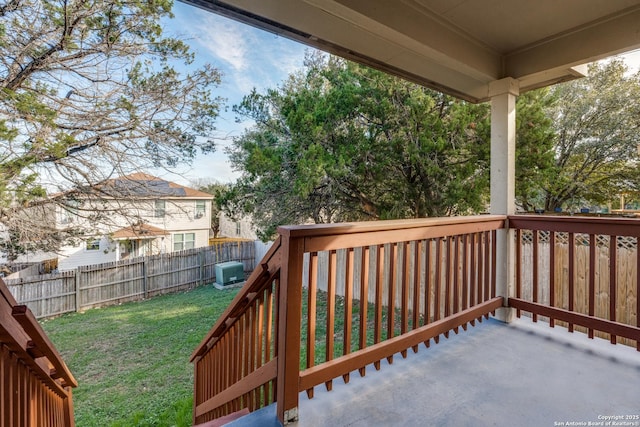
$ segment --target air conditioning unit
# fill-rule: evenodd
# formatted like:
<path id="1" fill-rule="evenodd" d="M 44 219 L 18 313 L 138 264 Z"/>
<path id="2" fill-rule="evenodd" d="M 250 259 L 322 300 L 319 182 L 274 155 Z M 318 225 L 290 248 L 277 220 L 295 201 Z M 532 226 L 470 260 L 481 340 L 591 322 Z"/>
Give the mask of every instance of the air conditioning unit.
<path id="1" fill-rule="evenodd" d="M 214 286 L 219 289 L 224 289 L 237 284 L 244 282 L 244 267 L 242 262 L 232 261 L 221 263 L 215 265 L 215 275 L 216 279 Z"/>

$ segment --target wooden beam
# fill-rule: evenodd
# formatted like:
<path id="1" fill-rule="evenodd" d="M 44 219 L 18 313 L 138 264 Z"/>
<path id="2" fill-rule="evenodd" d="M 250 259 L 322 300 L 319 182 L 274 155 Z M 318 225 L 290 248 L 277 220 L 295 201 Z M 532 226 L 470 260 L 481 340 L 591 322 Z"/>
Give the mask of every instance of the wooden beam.
<path id="1" fill-rule="evenodd" d="M 542 304 L 529 302 L 518 298 L 508 298 L 508 305 L 514 308 L 570 323 L 575 325 L 579 325 L 618 336 L 640 341 L 640 328 L 633 326 L 595 317 L 575 312 L 568 311 L 560 308 L 546 306 Z"/>

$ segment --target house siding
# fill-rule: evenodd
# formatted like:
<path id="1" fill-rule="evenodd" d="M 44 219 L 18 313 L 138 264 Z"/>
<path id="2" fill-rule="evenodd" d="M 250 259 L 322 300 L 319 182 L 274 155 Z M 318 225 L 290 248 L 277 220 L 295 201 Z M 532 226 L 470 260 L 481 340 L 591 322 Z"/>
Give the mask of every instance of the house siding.
<path id="1" fill-rule="evenodd" d="M 86 235 L 100 238 L 100 250 L 87 250 L 83 241 L 79 245 L 62 247 L 59 259 L 59 270 L 70 270 L 79 266 L 114 261 L 130 256 L 148 255 L 172 252 L 174 248 L 174 236 L 178 234 L 194 233 L 194 248 L 207 246 L 211 221 L 211 208 L 212 198 L 201 192 L 195 196 L 173 196 L 140 198 L 133 200 L 110 199 L 106 200 L 86 199 L 77 207 L 77 213 L 66 211 L 59 206 L 55 215 L 58 228 L 72 228 L 84 231 Z M 116 231 L 129 226 L 139 222 L 164 230 L 167 234 L 143 239 L 131 239 L 137 241 L 134 250 L 126 249 L 125 240 L 115 240 L 110 237 Z M 157 200 L 164 200 L 164 215 L 156 216 Z M 204 202 L 205 206 L 203 215 L 196 215 L 198 202 Z M 98 218 L 89 218 L 97 212 L 106 212 Z M 198 192 L 186 193 L 193 194 Z"/>
<path id="2" fill-rule="evenodd" d="M 63 271 L 71 270 L 83 265 L 90 265 L 114 261 L 118 260 L 118 256 L 115 243 L 106 236 L 99 237 L 100 245 L 98 250 L 87 250 L 85 242 L 76 246 L 66 246 L 61 248 L 58 260 L 58 270 Z"/>

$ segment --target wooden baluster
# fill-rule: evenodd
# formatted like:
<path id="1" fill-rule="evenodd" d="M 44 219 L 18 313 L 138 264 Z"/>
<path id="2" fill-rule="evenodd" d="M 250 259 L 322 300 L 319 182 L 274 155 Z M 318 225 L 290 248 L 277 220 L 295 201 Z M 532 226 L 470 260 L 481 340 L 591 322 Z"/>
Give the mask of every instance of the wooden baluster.
<path id="1" fill-rule="evenodd" d="M 551 231 L 549 233 L 549 246 L 550 244 L 549 253 L 549 296 L 550 306 L 555 308 L 555 232 Z M 550 327 L 555 327 L 555 319 L 552 317 L 550 317 L 549 322 Z"/>
<path id="2" fill-rule="evenodd" d="M 609 242 L 609 313 L 609 320 L 615 322 L 617 317 L 616 315 L 617 279 L 617 236 L 611 235 Z M 610 342 L 615 345 L 617 341 L 616 335 L 612 334 L 610 336 Z M 636 314 L 640 316 L 640 313 Z"/>
<path id="3" fill-rule="evenodd" d="M 361 252 L 360 267 L 361 274 L 360 277 L 360 309 L 359 318 L 360 324 L 359 345 L 359 349 L 364 349 L 367 345 L 368 310 L 369 278 L 369 263 L 370 251 L 369 247 L 363 247 Z M 359 374 L 363 377 L 366 373 L 366 368 L 362 366 L 359 370 Z"/>
<path id="4" fill-rule="evenodd" d="M 316 332 L 317 294 L 317 283 L 318 271 L 317 273 L 318 263 L 317 261 L 318 257 L 317 251 L 309 254 L 308 284 L 307 307 L 307 335 L 306 352 L 307 358 L 306 362 L 308 368 L 315 366 L 315 354 Z M 311 388 L 306 391 L 309 399 L 313 398 L 314 394 L 314 388 Z"/>
<path id="5" fill-rule="evenodd" d="M 597 247 L 596 240 L 596 236 L 593 234 L 589 234 L 589 281 L 588 304 L 588 312 L 590 316 L 595 316 L 595 281 L 596 259 L 596 251 Z M 588 328 L 588 334 L 589 338 L 594 338 L 594 331 L 592 328 Z"/>
<path id="6" fill-rule="evenodd" d="M 242 364 L 243 362 L 243 376 L 247 376 L 251 371 L 250 361 L 251 351 L 251 330 L 250 311 L 248 310 L 241 316 L 244 318 L 243 325 L 243 333 L 244 337 L 242 346 L 244 354 Z M 244 406 L 248 408 L 250 405 L 250 394 L 248 391 L 244 396 Z"/>
<path id="7" fill-rule="evenodd" d="M 401 334 L 405 334 L 408 330 L 409 310 L 409 286 L 408 282 L 409 268 L 409 258 L 408 243 L 404 242 L 399 245 L 399 253 L 398 258 L 402 257 L 402 266 L 399 266 L 400 272 L 401 300 Z M 404 359 L 407 355 L 407 350 L 402 350 L 401 354 Z"/>
<path id="8" fill-rule="evenodd" d="M 491 233 L 488 231 L 484 231 L 484 241 L 485 245 L 484 252 L 484 263 L 485 261 L 484 271 L 485 275 L 484 280 L 484 301 L 488 301 L 490 298 L 491 276 Z M 487 313 L 484 318 L 488 319 L 489 315 Z"/>
<path id="9" fill-rule="evenodd" d="M 384 273 L 384 246 L 381 245 L 376 247 L 376 267 L 377 273 L 375 279 L 375 314 L 374 337 L 374 344 L 380 343 L 382 335 L 383 301 L 383 292 L 382 281 Z M 380 370 L 380 360 L 373 363 L 376 370 Z"/>
<path id="10" fill-rule="evenodd" d="M 478 262 L 477 257 L 477 246 L 476 241 L 477 233 L 470 234 L 470 280 L 469 284 L 470 294 L 469 298 L 470 300 L 470 307 L 476 306 L 477 302 L 477 298 L 476 294 L 478 278 L 477 271 L 477 266 Z M 471 326 L 475 326 L 475 318 L 470 321 Z"/>
<path id="11" fill-rule="evenodd" d="M 497 257 L 496 259 L 497 251 L 497 231 L 493 229 L 490 233 L 491 237 L 491 298 L 496 297 L 497 275 Z M 495 310 L 491 313 L 495 316 Z"/>
<path id="12" fill-rule="evenodd" d="M 538 230 L 533 230 L 532 245 L 532 251 L 533 255 L 532 264 L 532 302 L 537 303 L 538 299 L 538 260 Z M 532 318 L 533 322 L 537 322 L 537 314 L 533 313 Z"/>
<path id="13" fill-rule="evenodd" d="M 453 261 L 453 314 L 459 313 L 460 309 L 460 297 L 459 286 L 460 282 L 459 280 L 460 256 L 459 252 L 460 248 L 460 236 L 454 236 L 453 241 L 454 260 Z M 454 328 L 454 332 L 458 335 L 459 329 L 456 325 Z"/>
<path id="14" fill-rule="evenodd" d="M 395 265 L 397 262 L 397 252 L 396 243 L 389 244 L 389 255 L 388 259 L 389 263 L 389 271 L 387 279 L 388 298 L 387 311 L 387 335 L 386 339 L 389 339 L 393 337 L 395 333 L 395 292 Z M 393 354 L 387 358 L 388 363 L 393 364 Z"/>
<path id="15" fill-rule="evenodd" d="M 256 300 L 257 318 L 257 337 L 256 342 L 257 346 L 256 351 L 256 369 L 262 366 L 263 349 L 264 331 L 264 291 L 262 291 L 260 297 Z M 261 402 L 261 388 L 256 388 L 256 407 L 258 408 L 262 407 Z"/>
<path id="16" fill-rule="evenodd" d="M 442 243 L 441 242 L 441 238 L 435 238 L 436 249 L 435 260 L 436 264 L 435 267 L 434 290 L 434 321 L 440 320 L 440 297 L 441 289 L 440 291 L 442 261 L 441 250 Z M 439 343 L 439 336 L 435 336 L 433 339 L 436 344 Z"/>
<path id="17" fill-rule="evenodd" d="M 469 287 L 470 285 L 469 274 L 468 243 L 469 234 L 464 234 L 462 237 L 462 276 L 461 280 L 462 292 L 462 310 L 469 308 Z M 464 323 L 462 326 L 465 331 L 467 330 L 468 323 Z"/>
<path id="18" fill-rule="evenodd" d="M 485 263 L 485 258 L 483 240 L 486 236 L 483 232 L 478 233 L 477 250 L 478 279 L 477 282 L 477 302 L 480 303 L 484 301 L 483 296 L 484 269 Z M 482 322 L 482 315 L 476 319 L 480 322 Z"/>
<path id="19" fill-rule="evenodd" d="M 273 296 L 272 285 L 269 285 L 265 291 L 265 297 L 266 303 L 265 307 L 266 313 L 265 354 L 264 362 L 265 364 L 273 359 L 272 339 L 273 317 Z M 272 403 L 272 396 L 270 392 L 270 388 L 269 383 L 265 383 L 263 391 L 264 395 L 265 405 L 268 405 Z"/>
<path id="20" fill-rule="evenodd" d="M 326 347 L 325 360 L 328 361 L 332 360 L 334 356 L 335 312 L 336 279 L 337 263 L 337 254 L 334 250 L 329 253 L 329 268 L 327 297 L 326 342 Z M 330 380 L 325 383 L 326 388 L 328 391 L 332 390 L 332 380 Z"/>
<path id="21" fill-rule="evenodd" d="M 574 309 L 574 302 L 575 270 L 575 238 L 574 233 L 570 232 L 568 235 L 568 255 L 569 259 L 568 272 L 569 277 L 568 278 L 569 283 L 568 292 L 568 310 L 572 312 Z M 572 323 L 568 323 L 568 331 L 573 333 L 574 327 Z"/>
<path id="22" fill-rule="evenodd" d="M 233 363 L 234 367 L 234 378 L 233 382 L 235 383 L 241 380 L 246 374 L 241 370 L 243 369 L 242 362 L 238 357 L 239 354 L 242 354 L 243 342 L 243 338 L 245 338 L 241 336 L 242 327 L 241 322 L 236 322 L 233 327 L 235 331 L 234 347 L 232 350 L 232 352 L 234 359 Z M 239 396 L 234 402 L 234 411 L 242 409 L 246 406 L 243 396 Z"/>
<path id="23" fill-rule="evenodd" d="M 420 298 L 421 292 L 420 294 L 421 260 L 421 253 L 422 241 L 415 241 L 413 244 L 413 294 L 413 306 L 412 329 L 416 329 L 420 326 L 419 322 L 420 318 L 420 304 L 421 300 Z M 411 347 L 415 354 L 418 350 L 418 345 Z"/>
<path id="24" fill-rule="evenodd" d="M 433 274 L 431 252 L 432 240 L 427 240 L 424 242 L 425 250 L 425 280 L 424 278 L 425 285 L 424 308 L 424 325 L 431 323 L 431 301 L 432 279 L 432 272 Z M 424 343 L 427 348 L 430 346 L 430 340 L 426 340 Z"/>
<path id="25" fill-rule="evenodd" d="M 452 237 L 450 236 L 444 240 L 446 244 L 445 259 L 445 286 L 444 309 L 444 318 L 448 318 L 450 316 L 451 312 L 451 287 L 452 282 L 451 277 L 451 271 L 452 267 L 451 263 L 452 255 Z M 449 338 L 449 331 L 444 331 L 444 337 Z"/>
<path id="26" fill-rule="evenodd" d="M 352 248 L 347 250 L 346 257 L 346 264 L 344 282 L 345 289 L 344 292 L 344 314 L 343 337 L 343 355 L 348 355 L 351 351 L 352 325 L 353 321 L 352 313 L 353 305 L 353 273 L 354 253 Z M 350 379 L 350 374 L 348 373 L 343 375 L 343 379 L 345 383 L 348 383 Z"/>
<path id="27" fill-rule="evenodd" d="M 523 246 L 522 237 L 522 230 L 517 228 L 516 233 L 516 244 L 515 263 L 516 275 L 515 279 L 516 293 L 516 298 L 519 299 L 522 297 L 522 244 Z M 521 316 L 521 310 L 517 308 L 516 315 L 519 319 Z"/>

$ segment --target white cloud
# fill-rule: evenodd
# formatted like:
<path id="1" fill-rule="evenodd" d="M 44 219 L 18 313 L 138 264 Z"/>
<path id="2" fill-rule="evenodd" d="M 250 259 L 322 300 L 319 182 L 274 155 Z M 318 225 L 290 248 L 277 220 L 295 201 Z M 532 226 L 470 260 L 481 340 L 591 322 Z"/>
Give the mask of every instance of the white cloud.
<path id="1" fill-rule="evenodd" d="M 241 24 L 235 22 L 209 13 L 200 12 L 192 17 L 199 19 L 189 19 L 192 24 L 189 30 L 191 34 L 204 51 L 216 58 L 223 60 L 232 67 L 235 72 L 243 72 L 247 67 L 249 60 L 247 56 L 249 52 L 248 44 L 245 38 L 244 29 Z"/>
<path id="2" fill-rule="evenodd" d="M 210 62 L 223 72 L 222 88 L 230 92 L 229 96 L 231 103 L 237 102 L 254 87 L 261 91 L 277 86 L 291 73 L 302 67 L 306 47 L 298 43 L 276 35 L 182 3 L 178 2 L 174 5 L 175 19 L 167 22 L 167 28 L 184 35 L 200 61 Z"/>

